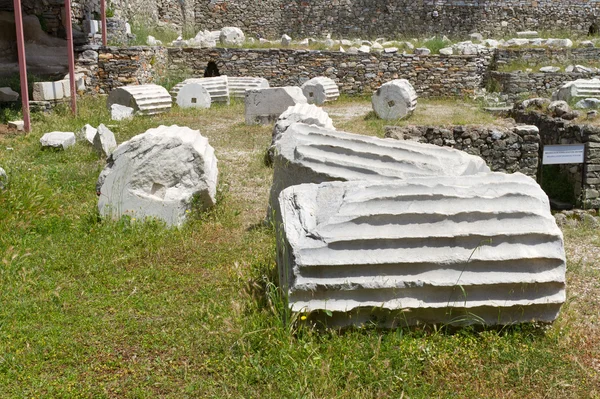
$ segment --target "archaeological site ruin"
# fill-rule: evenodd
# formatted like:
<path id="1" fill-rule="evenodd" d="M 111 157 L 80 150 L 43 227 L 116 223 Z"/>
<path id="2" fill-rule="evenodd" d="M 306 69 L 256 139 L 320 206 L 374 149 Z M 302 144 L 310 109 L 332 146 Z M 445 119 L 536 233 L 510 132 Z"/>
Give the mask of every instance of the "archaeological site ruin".
<path id="1" fill-rule="evenodd" d="M 245 225 L 268 226 L 274 244 L 269 253 L 276 286 L 295 321 L 317 328 L 374 326 L 387 329 L 423 325 L 502 325 L 555 322 L 567 297 L 567 246 L 561 228 L 578 223 L 598 227 L 600 202 L 600 2 L 575 0 L 436 1 L 368 0 L 143 0 L 0 0 L 0 107 L 5 110 L 2 132 L 17 137 L 34 134 L 44 157 L 68 158 L 83 151 L 102 170 L 86 189 L 97 197 L 91 211 L 100 223 L 159 223 L 166 231 L 218 219 L 228 191 L 260 198 L 239 208 L 253 207 L 253 220 Z M 7 158 L 0 157 L 0 193 L 11 189 L 13 171 Z M 249 146 L 261 147 L 258 156 L 231 143 L 257 136 Z M 249 164 L 267 176 L 254 188 L 256 177 L 242 175 Z M 54 126 L 50 121 L 72 111 L 70 126 Z M 222 138 L 222 131 L 237 132 L 238 137 Z"/>

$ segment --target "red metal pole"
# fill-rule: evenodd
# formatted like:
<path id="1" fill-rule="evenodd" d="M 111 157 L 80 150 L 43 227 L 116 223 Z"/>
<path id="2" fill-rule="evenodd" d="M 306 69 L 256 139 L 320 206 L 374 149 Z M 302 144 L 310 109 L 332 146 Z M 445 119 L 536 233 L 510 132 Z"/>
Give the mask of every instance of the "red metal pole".
<path id="1" fill-rule="evenodd" d="M 72 19 L 71 0 L 65 0 L 65 7 L 67 43 L 69 70 L 70 89 L 71 97 L 71 106 L 73 115 L 77 115 L 77 103 L 76 98 L 77 94 L 75 77 L 74 64 L 75 63 L 74 56 L 73 36 L 72 31 Z"/>
<path id="2" fill-rule="evenodd" d="M 24 39 L 22 17 L 21 0 L 14 0 L 14 9 L 16 29 L 16 34 L 19 64 L 22 107 L 24 126 L 24 132 L 30 132 L 31 129 L 30 120 L 28 86 L 27 76 L 26 59 Z"/>
<path id="3" fill-rule="evenodd" d="M 103 46 L 107 46 L 107 38 L 106 17 L 106 0 L 100 0 L 101 14 L 101 20 L 102 38 L 102 42 Z"/>

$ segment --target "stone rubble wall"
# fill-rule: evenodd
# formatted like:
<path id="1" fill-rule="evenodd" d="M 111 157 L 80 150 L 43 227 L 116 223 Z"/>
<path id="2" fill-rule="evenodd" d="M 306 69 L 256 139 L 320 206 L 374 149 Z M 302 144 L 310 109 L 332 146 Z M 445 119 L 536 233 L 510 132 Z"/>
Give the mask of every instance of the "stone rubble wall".
<path id="1" fill-rule="evenodd" d="M 584 48 L 586 47 L 576 48 L 534 48 L 506 49 L 500 48 L 495 51 L 494 62 L 495 67 L 516 62 L 525 62 L 532 65 L 550 65 L 556 63 L 565 65 L 572 64 L 581 64 L 585 65 L 586 62 L 598 62 L 600 59 L 600 48 L 594 47 Z"/>
<path id="2" fill-rule="evenodd" d="M 329 34 L 346 37 L 389 37 L 442 34 L 463 35 L 477 31 L 484 34 L 505 34 L 525 30 L 570 30 L 586 34 L 600 8 L 600 3 L 596 0 L 508 0 L 501 1 L 495 0 L 337 0 L 333 1 L 297 0 L 213 0 L 209 1 L 196 1 L 195 13 L 196 27 L 204 29 L 219 29 L 223 26 L 232 25 L 245 29 L 249 33 L 275 37 L 286 33 L 292 36 L 323 36 Z"/>
<path id="3" fill-rule="evenodd" d="M 472 93 L 474 89 L 481 86 L 491 59 L 491 53 L 478 56 L 448 56 L 436 55 L 422 56 L 372 53 L 368 54 L 352 54 L 336 52 L 278 49 L 226 49 L 168 48 L 168 68 L 171 73 L 178 74 L 184 73 L 190 76 L 201 76 L 209 61 L 215 61 L 221 74 L 232 76 L 258 76 L 269 80 L 271 87 L 284 86 L 299 86 L 315 76 L 325 76 L 335 80 L 342 93 L 350 94 L 371 93 L 384 83 L 394 79 L 408 79 L 415 88 L 419 96 L 464 96 Z"/>
<path id="4" fill-rule="evenodd" d="M 508 95 L 509 101 L 515 101 L 525 97 L 549 97 L 556 90 L 565 83 L 571 81 L 579 79 L 589 79 L 600 76 L 598 73 L 570 73 L 562 72 L 552 73 L 532 72 L 528 73 L 524 72 L 504 72 L 490 71 L 491 85 L 495 91 Z"/>
<path id="5" fill-rule="evenodd" d="M 403 140 L 411 140 L 419 142 L 454 148 L 482 158 L 492 171 L 511 173 L 520 172 L 536 179 L 538 170 L 540 135 L 526 131 L 498 126 L 482 126 L 474 125 L 441 127 L 437 126 L 411 126 L 386 126 L 385 137 Z"/>
<path id="6" fill-rule="evenodd" d="M 151 83 L 155 83 L 160 77 L 165 76 L 167 60 L 167 49 L 162 47 L 133 47 L 129 48 L 111 47 L 101 47 L 85 46 L 77 50 L 76 71 L 86 73 L 86 87 L 88 91 L 98 93 L 108 93 L 117 87 L 129 85 L 139 85 Z"/>
<path id="7" fill-rule="evenodd" d="M 600 13 L 600 0 L 420 0 L 246 0 L 110 0 L 109 5 L 116 17 L 130 20 L 137 19 L 151 24 L 167 25 L 180 31 L 187 29 L 220 29 L 225 26 L 236 26 L 242 28 L 249 36 L 278 37 L 285 33 L 293 37 L 308 36 L 320 37 L 331 34 L 337 37 L 355 37 L 374 38 L 380 36 L 391 38 L 403 36 L 446 35 L 463 36 L 473 32 L 479 32 L 485 35 L 506 35 L 525 30 L 568 30 L 577 33 L 587 33 L 590 26 Z M 22 0 L 25 13 L 43 16 L 51 32 L 57 33 L 63 27 L 61 14 L 64 0 Z M 99 0 L 73 0 L 74 20 L 79 24 L 87 16 L 99 12 Z M 0 10 L 12 10 L 12 0 L 0 0 Z"/>
<path id="8" fill-rule="evenodd" d="M 562 165 L 562 170 L 566 172 L 572 181 L 576 198 L 580 198 L 582 186 L 581 182 L 583 174 L 584 181 L 583 186 L 582 205 L 587 208 L 600 208 L 600 126 L 586 125 L 581 125 L 558 118 L 554 118 L 538 111 L 517 110 L 511 113 L 517 122 L 534 125 L 540 129 L 540 137 L 542 145 L 571 144 L 586 144 L 585 164 L 576 165 Z"/>

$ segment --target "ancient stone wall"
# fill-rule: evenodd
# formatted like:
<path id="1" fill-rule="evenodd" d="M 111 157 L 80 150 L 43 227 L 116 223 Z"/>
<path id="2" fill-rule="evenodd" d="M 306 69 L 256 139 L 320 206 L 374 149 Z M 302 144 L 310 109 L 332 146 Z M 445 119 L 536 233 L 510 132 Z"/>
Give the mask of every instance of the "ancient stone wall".
<path id="1" fill-rule="evenodd" d="M 129 20 L 136 18 L 142 21 L 169 25 L 179 30 L 188 29 L 219 29 L 225 26 L 237 26 L 245 30 L 247 34 L 268 37 L 279 37 L 285 32 L 293 37 L 333 35 L 337 37 L 353 37 L 374 38 L 382 35 L 388 38 L 440 34 L 462 36 L 477 31 L 486 35 L 506 35 L 522 30 L 560 30 L 587 33 L 589 27 L 600 14 L 600 0 L 594 0 L 403 0 L 186 0 L 109 0 L 109 6 L 116 16 Z M 62 27 L 61 17 L 64 0 L 22 0 L 25 12 L 42 16 L 53 33 Z M 86 16 L 99 11 L 99 0 L 73 0 L 74 19 L 79 22 Z M 0 10 L 12 10 L 12 0 L 0 0 Z"/>
<path id="2" fill-rule="evenodd" d="M 548 97 L 563 84 L 567 82 L 579 79 L 589 79 L 600 75 L 594 72 L 586 73 L 563 72 L 549 73 L 533 72 L 529 73 L 521 72 L 504 72 L 490 71 L 490 86 L 493 90 L 508 95 L 508 100 L 513 101 L 527 97 Z"/>
<path id="3" fill-rule="evenodd" d="M 461 96 L 471 94 L 476 88 L 481 86 L 491 59 L 491 53 L 483 56 L 446 56 L 438 55 L 420 56 L 396 54 L 352 54 L 337 52 L 276 49 L 226 49 L 168 48 L 169 57 L 168 68 L 172 73 L 191 76 L 201 76 L 209 61 L 215 61 L 221 74 L 232 76 L 254 76 L 266 78 L 272 86 L 298 86 L 313 77 L 324 76 L 331 78 L 337 83 L 342 93 L 350 94 L 371 93 L 384 83 L 394 79 L 403 78 L 409 80 L 420 96 Z"/>
<path id="4" fill-rule="evenodd" d="M 598 62 L 600 59 L 600 48 L 593 47 L 587 48 L 552 48 L 546 47 L 544 48 L 498 49 L 495 51 L 494 64 L 498 67 L 517 62 L 521 64 L 540 65 L 540 64 L 549 65 L 555 63 L 567 65 L 570 64 L 585 64 L 587 62 Z"/>
<path id="5" fill-rule="evenodd" d="M 154 83 L 166 73 L 167 53 L 166 49 L 161 47 L 133 47 L 129 48 L 109 47 L 97 49 L 91 46 L 86 46 L 78 49 L 76 65 L 76 71 L 86 73 L 86 87 L 88 91 L 94 92 L 107 93 L 117 87 L 128 85 L 136 85 Z"/>
<path id="6" fill-rule="evenodd" d="M 581 125 L 558 118 L 554 118 L 538 111 L 517 110 L 511 114 L 517 122 L 535 125 L 539 128 L 541 145 L 564 144 L 575 144 L 586 143 L 585 163 L 578 165 L 564 165 L 563 169 L 570 177 L 573 182 L 575 197 L 581 199 L 585 207 L 594 208 L 600 208 L 600 126 L 586 125 Z M 583 175 L 583 185 L 580 183 Z"/>
<path id="7" fill-rule="evenodd" d="M 269 36 L 277 36 L 285 33 L 295 36 L 322 36 L 328 34 L 346 37 L 389 37 L 438 34 L 463 35 L 476 31 L 486 34 L 506 34 L 522 30 L 570 30 L 586 33 L 595 18 L 595 14 L 600 14 L 600 2 L 596 0 L 480 0 L 340 0 L 333 1 L 298 0 L 209 0 L 195 2 L 196 27 L 217 29 L 229 25 L 244 27 L 248 32 Z"/>
<path id="8" fill-rule="evenodd" d="M 540 140 L 539 133 L 525 129 L 494 126 L 478 126 L 474 125 L 441 127 L 437 126 L 387 126 L 385 137 L 403 140 L 410 140 L 442 146 L 451 147 L 483 158 L 492 171 L 498 171 L 510 173 L 519 172 L 530 176 L 535 179 L 538 171 L 539 151 L 539 144 Z"/>

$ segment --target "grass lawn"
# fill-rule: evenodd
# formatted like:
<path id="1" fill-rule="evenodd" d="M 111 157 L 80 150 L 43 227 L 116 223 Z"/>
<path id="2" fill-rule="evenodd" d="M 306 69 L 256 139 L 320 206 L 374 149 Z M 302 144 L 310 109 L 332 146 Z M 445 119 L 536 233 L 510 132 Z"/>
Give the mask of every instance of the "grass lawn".
<path id="1" fill-rule="evenodd" d="M 540 398 L 600 398 L 600 232 L 581 227 L 564 230 L 568 255 L 568 300 L 553 326 L 522 325 L 486 330 L 467 328 L 453 332 L 441 325 L 384 331 L 368 327 L 347 331 L 316 331 L 291 323 L 275 284 L 275 233 L 263 224 L 272 172 L 262 161 L 271 137 L 271 127 L 247 127 L 243 122 L 243 104 L 197 111 L 173 110 L 170 114 L 111 123 L 102 99 L 88 98 L 81 102 L 79 117 L 73 118 L 65 109 L 50 116 L 36 116 L 30 135 L 0 134 L 0 164 L 11 178 L 7 189 L 0 192 L 0 398 Z M 40 150 L 39 139 L 45 131 L 76 131 L 86 123 L 110 125 L 119 143 L 154 126 L 176 124 L 199 129 L 215 149 L 220 169 L 219 204 L 207 214 L 195 214 L 181 229 L 169 229 L 157 221 L 101 220 L 97 213 L 96 180 L 105 163 L 83 141 L 63 152 Z M 409 123 L 490 123 L 494 120 L 465 104 L 420 100 L 419 110 Z M 373 119 L 366 101 L 346 99 L 327 108 L 339 130 L 382 136 L 384 123 Z"/>

